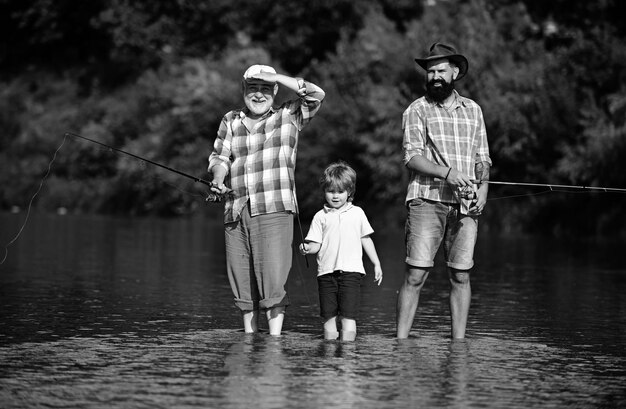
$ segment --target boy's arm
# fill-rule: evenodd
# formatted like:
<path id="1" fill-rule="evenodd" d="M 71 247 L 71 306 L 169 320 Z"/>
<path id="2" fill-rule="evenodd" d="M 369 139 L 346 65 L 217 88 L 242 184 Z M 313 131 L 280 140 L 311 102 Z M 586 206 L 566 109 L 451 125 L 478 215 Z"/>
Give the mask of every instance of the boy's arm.
<path id="1" fill-rule="evenodd" d="M 379 286 L 382 282 L 383 274 L 382 269 L 380 263 L 373 241 L 370 236 L 366 236 L 361 238 L 361 242 L 364 250 L 373 264 L 374 266 L 375 280 Z"/>
<path id="2" fill-rule="evenodd" d="M 301 254 L 305 255 L 308 254 L 314 254 L 318 253 L 321 247 L 321 243 L 314 242 L 310 241 L 305 241 L 305 243 L 300 244 L 299 249 Z"/>

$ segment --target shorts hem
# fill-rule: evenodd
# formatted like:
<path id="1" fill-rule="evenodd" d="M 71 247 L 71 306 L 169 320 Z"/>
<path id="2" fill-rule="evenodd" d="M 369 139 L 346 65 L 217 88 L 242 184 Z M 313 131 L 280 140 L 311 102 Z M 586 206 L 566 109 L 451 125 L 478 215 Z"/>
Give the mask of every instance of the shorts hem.
<path id="1" fill-rule="evenodd" d="M 412 259 L 407 257 L 404 262 L 411 267 L 422 268 L 430 268 L 434 266 L 434 262 L 430 261 L 418 260 Z"/>
<path id="2" fill-rule="evenodd" d="M 469 270 L 474 266 L 474 262 L 473 261 L 469 263 L 456 263 L 448 262 L 446 263 L 448 267 L 456 270 L 460 270 L 464 271 Z"/>
<path id="3" fill-rule="evenodd" d="M 354 320 L 356 321 L 358 317 L 358 314 L 350 314 L 349 316 L 345 315 L 342 314 L 337 311 L 336 313 L 332 314 L 327 314 L 327 316 L 321 313 L 318 315 L 325 321 L 335 317 L 338 318 L 342 318 Z"/>

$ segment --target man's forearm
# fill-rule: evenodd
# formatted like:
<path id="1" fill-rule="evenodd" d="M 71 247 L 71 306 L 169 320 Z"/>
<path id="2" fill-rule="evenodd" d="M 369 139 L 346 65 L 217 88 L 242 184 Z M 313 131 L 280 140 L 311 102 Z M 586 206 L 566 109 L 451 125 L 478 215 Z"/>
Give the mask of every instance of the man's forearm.
<path id="1" fill-rule="evenodd" d="M 276 82 L 285 87 L 295 92 L 300 91 L 302 84 L 306 89 L 306 95 L 310 96 L 319 100 L 323 100 L 325 96 L 325 92 L 318 86 L 312 83 L 305 80 L 287 76 L 282 74 L 276 74 Z"/>
<path id="2" fill-rule="evenodd" d="M 439 165 L 433 162 L 421 155 L 414 155 L 406 165 L 410 169 L 424 175 L 445 179 L 449 172 L 450 168 L 445 166 Z"/>
<path id="3" fill-rule="evenodd" d="M 480 162 L 475 165 L 475 176 L 477 181 L 488 181 L 490 177 L 490 164 L 487 162 Z"/>
<path id="4" fill-rule="evenodd" d="M 213 182 L 219 185 L 223 184 L 227 173 L 227 169 L 220 165 L 214 165 L 210 170 L 213 176 L 213 178 L 212 182 Z"/>
<path id="5" fill-rule="evenodd" d="M 275 79 L 277 83 L 295 92 L 299 89 L 298 81 L 296 78 L 281 74 L 275 74 Z"/>
<path id="6" fill-rule="evenodd" d="M 478 185 L 479 192 L 483 192 L 486 198 L 489 188 L 489 183 L 481 183 L 484 181 L 489 181 L 490 175 L 490 164 L 487 162 L 480 162 L 475 165 L 475 174 Z"/>

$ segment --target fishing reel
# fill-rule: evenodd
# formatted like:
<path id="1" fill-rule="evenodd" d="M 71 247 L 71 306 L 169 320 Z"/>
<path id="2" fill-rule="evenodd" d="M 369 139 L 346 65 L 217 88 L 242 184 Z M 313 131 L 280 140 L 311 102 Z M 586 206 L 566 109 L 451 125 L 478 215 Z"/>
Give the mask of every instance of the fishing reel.
<path id="1" fill-rule="evenodd" d="M 233 196 L 234 194 L 233 190 L 228 189 L 225 193 L 218 193 L 211 191 L 207 191 L 205 201 L 208 202 L 217 203 L 221 202 L 228 196 Z M 216 188 L 218 187 L 218 185 L 212 182 L 211 182 L 210 186 Z"/>
<path id="2" fill-rule="evenodd" d="M 217 203 L 222 202 L 224 198 L 225 195 L 216 193 L 214 192 L 207 192 L 207 195 L 205 199 L 206 202 Z"/>
<path id="3" fill-rule="evenodd" d="M 458 193 L 460 198 L 470 200 L 475 200 L 477 197 L 476 191 L 474 190 L 474 186 L 464 186 L 459 188 Z"/>

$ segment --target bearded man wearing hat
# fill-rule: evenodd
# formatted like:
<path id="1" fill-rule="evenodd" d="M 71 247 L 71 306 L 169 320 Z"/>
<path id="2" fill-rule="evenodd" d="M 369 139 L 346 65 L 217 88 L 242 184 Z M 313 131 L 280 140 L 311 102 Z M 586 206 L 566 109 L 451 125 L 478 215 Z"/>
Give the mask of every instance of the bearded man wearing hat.
<path id="1" fill-rule="evenodd" d="M 241 312 L 246 333 L 258 332 L 259 311 L 265 311 L 270 335 L 281 335 L 285 309 L 289 302 L 285 287 L 292 261 L 293 215 L 298 212 L 296 200 L 294 174 L 299 133 L 311 120 L 318 111 L 325 96 L 321 88 L 302 79 L 279 74 L 270 66 L 257 64 L 249 67 L 243 75 L 241 87 L 245 108 L 230 111 L 222 119 L 209 160 L 208 170 L 212 174 L 213 192 L 224 195 L 225 209 L 224 217 L 227 272 L 235 303 Z M 293 91 L 296 97 L 277 108 L 273 106 L 280 85 Z"/>
<path id="2" fill-rule="evenodd" d="M 436 43 L 431 46 L 428 57 L 414 60 L 427 72 L 426 94 L 409 105 L 403 114 L 403 160 L 411 175 L 405 202 L 408 210 L 406 225 L 406 273 L 397 298 L 397 338 L 408 338 L 417 309 L 421 290 L 434 263 L 435 256 L 442 243 L 451 286 L 450 290 L 451 334 L 454 339 L 464 338 L 471 297 L 470 277 L 478 228 L 478 218 L 486 205 L 488 189 L 489 170 L 492 165 L 482 111 L 476 102 L 459 94 L 455 89 L 455 83 L 466 75 L 469 63 L 466 57 L 458 53 L 455 48 L 446 44 Z"/>

